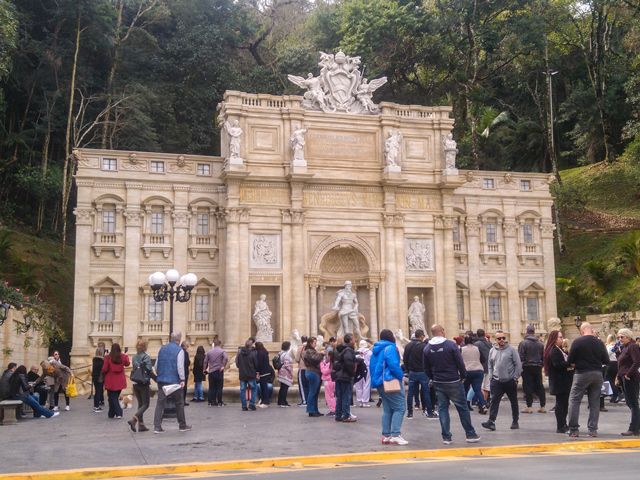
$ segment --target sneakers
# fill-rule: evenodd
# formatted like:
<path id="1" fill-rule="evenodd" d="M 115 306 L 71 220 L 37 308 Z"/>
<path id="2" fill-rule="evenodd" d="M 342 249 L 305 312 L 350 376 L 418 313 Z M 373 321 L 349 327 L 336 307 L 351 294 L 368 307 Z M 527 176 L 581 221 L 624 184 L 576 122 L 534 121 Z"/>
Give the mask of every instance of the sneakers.
<path id="1" fill-rule="evenodd" d="M 357 420 L 357 416 L 353 414 L 352 415 L 351 413 L 349 418 L 353 421 L 356 421 Z"/>
<path id="2" fill-rule="evenodd" d="M 262 404 L 262 403 L 258 405 L 258 408 L 265 409 L 263 408 L 267 408 L 270 406 L 267 404 Z"/>
<path id="3" fill-rule="evenodd" d="M 410 443 L 401 436 L 395 436 L 388 438 L 388 444 L 401 445 L 408 445 L 406 444 Z"/>
<path id="4" fill-rule="evenodd" d="M 482 422 L 481 425 L 482 427 L 487 429 L 491 431 L 495 431 L 496 430 L 495 423 L 492 421 Z"/>
<path id="5" fill-rule="evenodd" d="M 389 441 L 391 437 L 386 436 L 382 436 L 381 443 L 384 444 L 389 444 Z"/>
<path id="6" fill-rule="evenodd" d="M 510 429 L 513 430 L 519 429 L 519 423 L 517 422 L 513 422 L 511 425 Z"/>
<path id="7" fill-rule="evenodd" d="M 103 411 L 104 410 L 100 407 L 94 407 L 93 409 L 94 413 L 99 413 Z"/>
<path id="8" fill-rule="evenodd" d="M 253 411 L 257 410 L 256 409 L 255 405 L 249 405 L 249 410 Z"/>
<path id="9" fill-rule="evenodd" d="M 597 438 L 598 436 L 597 431 L 589 431 L 588 434 L 589 437 L 593 438 Z"/>
<path id="10" fill-rule="evenodd" d="M 367 402 L 361 402 L 360 407 L 361 408 L 369 408 L 372 406 Z"/>
<path id="11" fill-rule="evenodd" d="M 579 432 L 577 431 L 570 431 L 569 433 L 569 437 L 572 438 L 579 438 Z"/>
<path id="12" fill-rule="evenodd" d="M 246 407 L 242 407 L 242 411 L 248 411 L 248 408 Z"/>
<path id="13" fill-rule="evenodd" d="M 429 419 L 438 419 L 439 417 L 437 413 L 435 412 L 432 413 L 424 415 Z"/>
<path id="14" fill-rule="evenodd" d="M 192 426 L 190 425 L 185 425 L 179 428 L 179 432 L 186 432 L 192 430 Z"/>
<path id="15" fill-rule="evenodd" d="M 357 422 L 357 418 L 353 417 L 355 416 L 351 416 L 342 420 L 343 423 L 352 423 Z"/>
<path id="16" fill-rule="evenodd" d="M 487 413 L 488 411 L 486 407 L 484 406 L 479 406 L 478 409 L 478 413 L 482 415 L 488 414 Z"/>
<path id="17" fill-rule="evenodd" d="M 54 412 L 58 412 L 59 411 L 59 407 L 57 406 L 56 405 L 53 409 Z"/>
<path id="18" fill-rule="evenodd" d="M 527 406 L 521 410 L 521 413 L 531 414 L 533 413 L 533 409 L 532 408 Z"/>
<path id="19" fill-rule="evenodd" d="M 443 438 L 443 440 L 442 441 L 444 445 L 450 445 L 452 443 L 452 439 L 450 438 Z"/>
<path id="20" fill-rule="evenodd" d="M 476 435 L 478 434 L 474 434 L 472 435 L 468 435 L 466 438 L 466 442 L 469 443 L 476 443 L 480 441 L 480 436 Z"/>
<path id="21" fill-rule="evenodd" d="M 59 415 L 61 413 L 57 412 L 54 412 L 52 416 L 48 418 L 53 418 Z M 41 418 L 45 418 L 47 417 L 43 417 Z"/>
<path id="22" fill-rule="evenodd" d="M 413 414 L 414 413 L 410 412 L 408 414 L 407 412 L 406 418 L 409 419 L 413 419 Z"/>
<path id="23" fill-rule="evenodd" d="M 622 432 L 621 435 L 624 436 L 639 436 L 640 434 L 640 432 L 636 432 L 629 430 L 625 432 Z"/>
<path id="24" fill-rule="evenodd" d="M 540 407 L 537 411 L 539 413 L 546 413 L 546 409 L 544 407 Z"/>
<path id="25" fill-rule="evenodd" d="M 70 411 L 70 406 L 68 405 L 65 406 L 65 411 Z"/>
<path id="26" fill-rule="evenodd" d="M 156 429 L 155 427 L 153 433 L 156 434 L 160 434 L 164 433 L 164 429 L 163 431 L 162 427 L 157 427 Z"/>

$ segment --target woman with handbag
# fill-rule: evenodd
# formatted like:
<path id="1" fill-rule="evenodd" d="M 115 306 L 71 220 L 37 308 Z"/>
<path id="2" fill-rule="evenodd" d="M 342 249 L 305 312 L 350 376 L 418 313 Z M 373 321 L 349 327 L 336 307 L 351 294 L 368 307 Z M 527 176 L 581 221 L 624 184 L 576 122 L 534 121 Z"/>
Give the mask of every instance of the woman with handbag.
<path id="1" fill-rule="evenodd" d="M 143 340 L 138 340 L 136 347 L 136 353 L 132 358 L 132 370 L 130 378 L 133 384 L 133 391 L 138 404 L 138 409 L 131 420 L 127 422 L 134 433 L 136 430 L 136 423 L 138 432 L 144 432 L 149 430 L 144 423 L 143 416 L 144 412 L 149 408 L 150 400 L 150 380 L 155 378 L 151 359 L 147 352 L 147 341 Z"/>
<path id="2" fill-rule="evenodd" d="M 562 349 L 563 337 L 562 333 L 558 330 L 554 330 L 549 333 L 543 356 L 543 364 L 545 373 L 549 379 L 549 388 L 550 394 L 556 396 L 556 403 L 554 410 L 557 424 L 556 433 L 566 433 L 570 430 L 567 424 L 567 417 L 570 391 L 572 386 L 574 369 L 567 361 L 568 357 L 567 353 Z"/>
<path id="3" fill-rule="evenodd" d="M 371 388 L 377 388 L 382 402 L 383 411 L 382 420 L 382 444 L 407 445 L 408 443 L 401 435 L 401 428 L 406 407 L 403 382 L 404 373 L 400 363 L 400 355 L 395 342 L 395 338 L 391 330 L 383 329 L 380 333 L 380 339 L 373 347 L 373 353 L 370 361 L 371 383 Z"/>
<path id="4" fill-rule="evenodd" d="M 93 396 L 94 407 L 93 410 L 97 413 L 103 411 L 102 406 L 104 403 L 104 376 L 102 373 L 102 368 L 104 364 L 105 350 L 104 344 L 101 341 L 96 349 L 95 354 L 92 360 L 92 381 L 94 389 Z"/>
<path id="5" fill-rule="evenodd" d="M 122 390 L 126 388 L 127 384 L 124 369 L 130 365 L 129 357 L 121 351 L 119 343 L 114 343 L 109 354 L 105 358 L 104 364 L 102 370 L 104 377 L 104 385 L 107 391 L 108 403 L 109 407 L 108 412 L 108 417 L 118 419 L 122 418 L 123 412 L 119 402 L 119 397 Z"/>

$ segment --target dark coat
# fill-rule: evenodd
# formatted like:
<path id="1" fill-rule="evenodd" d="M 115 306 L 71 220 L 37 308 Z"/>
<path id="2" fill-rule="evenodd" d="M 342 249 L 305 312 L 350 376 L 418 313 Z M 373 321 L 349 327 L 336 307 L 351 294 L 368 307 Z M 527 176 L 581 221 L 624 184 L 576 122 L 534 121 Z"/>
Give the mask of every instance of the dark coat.
<path id="1" fill-rule="evenodd" d="M 348 382 L 352 382 L 355 376 L 356 368 L 356 356 L 355 352 L 351 346 L 346 344 L 342 344 L 336 348 L 336 354 L 334 358 L 334 363 L 331 376 L 334 381 Z"/>
<path id="2" fill-rule="evenodd" d="M 260 350 L 256 351 L 257 363 L 257 370 L 260 375 L 260 380 L 265 380 L 272 384 L 275 376 L 275 372 L 272 367 L 270 362 L 269 355 L 268 351 Z"/>
<path id="3" fill-rule="evenodd" d="M 568 370 L 570 364 L 566 361 L 563 353 L 558 347 L 554 347 L 549 354 L 549 366 L 548 371 L 550 394 L 553 395 L 559 395 L 568 394 L 571 389 L 573 377 L 573 370 Z"/>
<path id="4" fill-rule="evenodd" d="M 618 372 L 617 376 L 621 378 L 625 376 L 625 375 L 634 380 L 640 380 L 640 373 L 637 368 L 640 368 L 640 347 L 634 341 L 624 346 L 618 358 Z"/>
<path id="5" fill-rule="evenodd" d="M 481 360 L 483 367 L 485 375 L 488 373 L 488 363 L 489 353 L 493 345 L 485 337 L 478 340 L 473 344 L 479 349 L 481 353 Z M 482 361 L 482 358 L 484 358 L 484 361 Z"/>
<path id="6" fill-rule="evenodd" d="M 205 380 L 204 369 L 204 355 L 200 356 L 194 356 L 193 366 L 194 382 L 202 382 Z"/>
<path id="7" fill-rule="evenodd" d="M 246 381 L 256 380 L 257 366 L 255 350 L 245 347 L 240 347 L 236 359 L 236 365 L 239 371 L 239 380 Z"/>
<path id="8" fill-rule="evenodd" d="M 104 357 L 93 357 L 92 362 L 92 381 L 95 383 L 100 383 L 101 378 L 104 379 L 101 373 L 104 362 Z"/>
<path id="9" fill-rule="evenodd" d="M 518 352 L 523 366 L 536 366 L 541 367 L 543 364 L 544 344 L 534 335 L 527 335 L 518 347 Z"/>

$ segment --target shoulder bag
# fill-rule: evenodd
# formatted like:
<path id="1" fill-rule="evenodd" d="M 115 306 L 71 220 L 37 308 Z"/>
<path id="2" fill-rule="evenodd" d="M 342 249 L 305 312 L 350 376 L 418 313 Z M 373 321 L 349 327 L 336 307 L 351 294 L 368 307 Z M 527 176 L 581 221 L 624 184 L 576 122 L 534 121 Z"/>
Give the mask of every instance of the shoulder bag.
<path id="1" fill-rule="evenodd" d="M 396 393 L 401 391 L 401 387 L 399 379 L 394 378 L 390 380 L 385 380 L 384 375 L 386 362 L 384 359 L 384 352 L 383 355 L 383 389 L 385 393 Z"/>

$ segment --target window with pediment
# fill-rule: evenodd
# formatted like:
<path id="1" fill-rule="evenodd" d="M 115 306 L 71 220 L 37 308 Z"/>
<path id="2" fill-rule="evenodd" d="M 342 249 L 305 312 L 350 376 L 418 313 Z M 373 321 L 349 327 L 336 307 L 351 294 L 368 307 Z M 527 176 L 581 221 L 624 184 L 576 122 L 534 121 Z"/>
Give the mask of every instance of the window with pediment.
<path id="1" fill-rule="evenodd" d="M 483 312 L 485 328 L 490 332 L 494 332 L 503 329 L 503 322 L 505 317 L 505 313 L 504 309 L 507 303 L 507 290 L 500 282 L 494 282 L 481 291 L 481 294 L 483 302 Z"/>
<path id="2" fill-rule="evenodd" d="M 201 252 L 209 255 L 210 259 L 215 259 L 218 251 L 217 240 L 217 218 L 218 206 L 207 200 L 199 200 L 191 204 L 190 207 L 189 252 L 194 260 Z"/>
<path id="3" fill-rule="evenodd" d="M 166 199 L 162 197 L 153 197 L 143 202 L 143 210 L 144 212 L 142 249 L 146 258 L 151 256 L 152 252 L 161 252 L 164 258 L 168 258 L 172 248 L 172 216 L 173 211 L 171 203 Z"/>
<path id="4" fill-rule="evenodd" d="M 540 331 L 544 323 L 540 320 L 543 318 L 543 314 L 545 291 L 543 287 L 536 282 L 533 282 L 520 291 L 521 307 L 522 331 L 523 335 L 526 331 L 526 325 L 533 325 L 537 332 Z"/>
<path id="5" fill-rule="evenodd" d="M 542 260 L 542 249 L 540 231 L 541 216 L 536 212 L 532 211 L 528 211 L 517 217 L 518 235 L 518 250 L 517 252 L 519 260 L 522 265 L 529 263 L 533 265 L 539 265 Z"/>
<path id="6" fill-rule="evenodd" d="M 456 298 L 458 331 L 463 332 L 470 328 L 469 292 L 469 288 L 465 285 L 458 281 L 456 283 Z"/>
<path id="7" fill-rule="evenodd" d="M 91 328 L 89 335 L 95 340 L 101 338 L 109 338 L 116 337 L 121 334 L 121 328 L 123 313 L 123 288 L 119 283 L 110 277 L 106 277 L 90 286 L 92 306 L 91 307 L 92 316 L 90 320 Z"/>
<path id="8" fill-rule="evenodd" d="M 489 211 L 480 215 L 479 219 L 481 226 L 480 236 L 481 240 L 480 256 L 485 265 L 490 261 L 495 261 L 499 264 L 504 263 L 504 236 L 502 228 L 503 222 L 503 218 L 501 213 L 496 211 Z"/>
<path id="9" fill-rule="evenodd" d="M 124 248 L 124 219 L 123 215 L 124 207 L 124 202 L 122 198 L 114 195 L 105 195 L 98 198 L 94 201 L 94 230 L 93 235 L 92 248 L 96 256 L 99 257 L 106 251 L 112 251 L 117 259 L 120 256 Z"/>
<path id="10" fill-rule="evenodd" d="M 203 340 L 210 341 L 215 333 L 215 328 L 218 309 L 218 287 L 211 282 L 206 278 L 201 278 L 193 289 L 190 304 L 190 309 L 188 315 L 188 320 L 187 337 L 193 342 Z"/>

